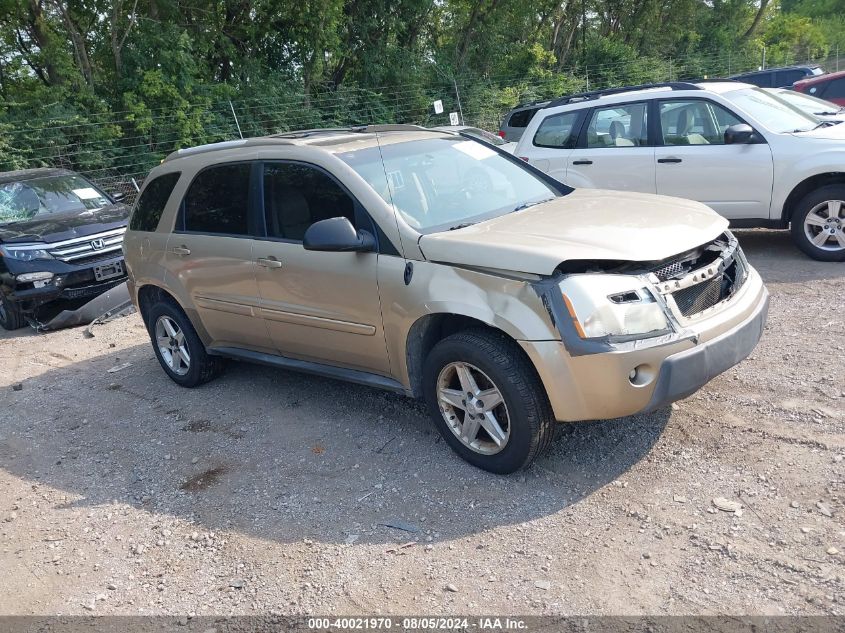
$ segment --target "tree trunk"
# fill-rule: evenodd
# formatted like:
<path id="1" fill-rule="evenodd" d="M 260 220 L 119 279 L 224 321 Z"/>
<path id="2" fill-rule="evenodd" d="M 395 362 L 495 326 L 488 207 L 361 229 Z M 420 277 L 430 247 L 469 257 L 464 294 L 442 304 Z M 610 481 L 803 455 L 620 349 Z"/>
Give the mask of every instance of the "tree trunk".
<path id="1" fill-rule="evenodd" d="M 40 0 L 29 0 L 30 28 L 30 32 L 45 60 L 44 65 L 47 77 L 47 81 L 50 86 L 57 86 L 64 83 L 64 79 L 55 64 L 50 61 L 51 57 L 49 53 L 50 43 L 49 41 L 50 37 L 44 19 L 42 6 Z"/>
<path id="2" fill-rule="evenodd" d="M 753 36 L 760 24 L 769 3 L 769 0 L 761 0 L 760 5 L 756 13 L 752 23 L 744 34 L 739 38 L 743 41 L 747 41 Z"/>
<path id="3" fill-rule="evenodd" d="M 77 24 L 70 14 L 68 9 L 61 0 L 54 0 L 54 3 L 61 13 L 64 22 L 74 48 L 74 55 L 84 80 L 89 87 L 93 87 L 93 75 L 85 41 Z"/>

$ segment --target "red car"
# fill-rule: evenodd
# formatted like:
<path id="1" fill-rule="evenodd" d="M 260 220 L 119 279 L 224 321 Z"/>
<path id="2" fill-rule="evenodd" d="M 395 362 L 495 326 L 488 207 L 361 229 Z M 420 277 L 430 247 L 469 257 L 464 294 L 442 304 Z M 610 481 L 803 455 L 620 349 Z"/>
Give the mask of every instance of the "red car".
<path id="1" fill-rule="evenodd" d="M 801 92 L 841 105 L 845 106 L 845 71 L 821 75 L 796 82 L 793 86 L 795 90 Z"/>

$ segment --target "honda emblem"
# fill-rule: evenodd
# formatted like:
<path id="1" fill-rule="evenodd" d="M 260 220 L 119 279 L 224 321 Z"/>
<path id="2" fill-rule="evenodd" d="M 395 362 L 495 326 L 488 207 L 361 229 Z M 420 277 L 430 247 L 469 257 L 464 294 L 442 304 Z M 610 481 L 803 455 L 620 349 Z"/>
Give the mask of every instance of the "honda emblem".
<path id="1" fill-rule="evenodd" d="M 104 247 L 104 243 L 103 239 L 99 238 L 95 239 L 90 242 L 91 247 L 95 250 L 99 250 L 103 248 Z"/>

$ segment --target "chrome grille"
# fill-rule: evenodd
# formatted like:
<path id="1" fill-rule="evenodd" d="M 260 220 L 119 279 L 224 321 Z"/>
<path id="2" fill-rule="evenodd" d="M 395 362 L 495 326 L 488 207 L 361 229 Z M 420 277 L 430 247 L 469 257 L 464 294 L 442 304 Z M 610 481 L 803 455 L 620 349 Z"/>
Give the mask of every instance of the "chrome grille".
<path id="1" fill-rule="evenodd" d="M 110 231 L 65 241 L 49 245 L 48 252 L 56 259 L 66 262 L 78 264 L 99 260 L 113 255 L 122 248 L 123 235 L 126 229 L 121 228 Z"/>

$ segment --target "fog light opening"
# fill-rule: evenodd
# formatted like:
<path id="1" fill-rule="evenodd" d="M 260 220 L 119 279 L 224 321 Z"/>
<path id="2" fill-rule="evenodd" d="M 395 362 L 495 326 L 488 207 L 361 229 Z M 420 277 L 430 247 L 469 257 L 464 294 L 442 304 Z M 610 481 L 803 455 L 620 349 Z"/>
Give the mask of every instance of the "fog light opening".
<path id="1" fill-rule="evenodd" d="M 630 370 L 628 377 L 630 383 L 636 387 L 642 387 L 651 383 L 654 379 L 655 373 L 651 365 L 647 364 L 641 364 Z"/>

